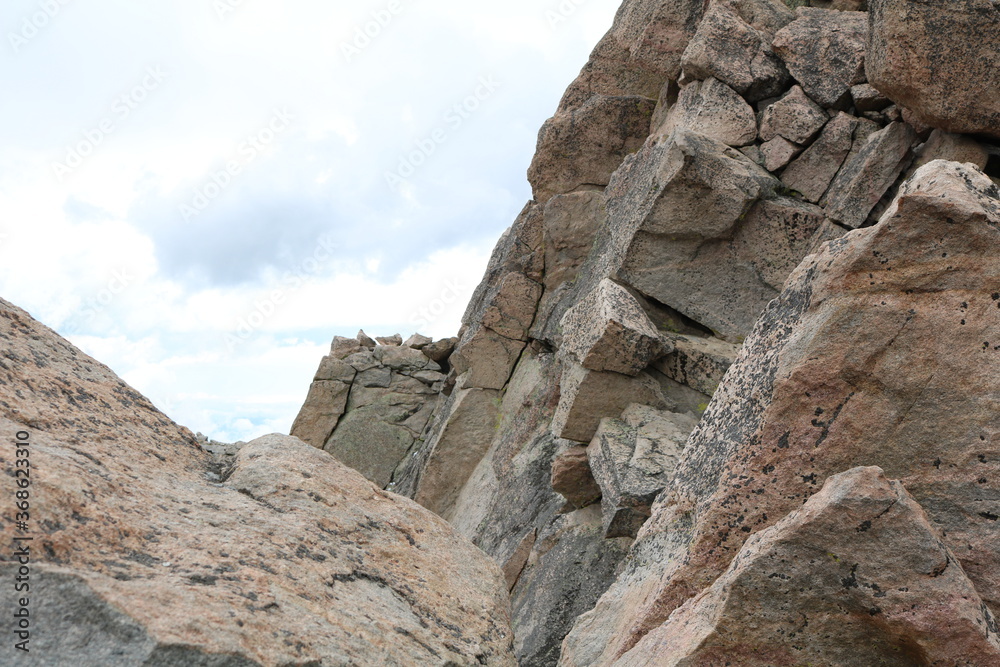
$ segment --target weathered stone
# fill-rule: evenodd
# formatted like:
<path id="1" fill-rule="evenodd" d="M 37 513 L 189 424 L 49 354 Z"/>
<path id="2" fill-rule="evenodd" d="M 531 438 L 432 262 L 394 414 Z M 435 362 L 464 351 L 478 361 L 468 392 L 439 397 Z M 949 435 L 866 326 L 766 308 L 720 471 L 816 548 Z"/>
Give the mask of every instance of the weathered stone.
<path id="1" fill-rule="evenodd" d="M 984 134 L 1000 139 L 1000 78 L 995 73 L 1000 70 L 1000 22 L 994 0 L 937 0 L 915 3 L 904 0 L 871 0 L 869 13 L 870 27 L 866 69 L 869 82 L 897 104 L 908 109 L 927 125 L 953 133 Z"/>
<path id="2" fill-rule="evenodd" d="M 390 347 L 380 346 L 374 350 L 374 358 L 386 368 L 407 374 L 423 371 L 441 371 L 440 366 L 429 358 L 420 350 L 407 347 L 397 346 Z"/>
<path id="3" fill-rule="evenodd" d="M 830 217 L 854 229 L 863 225 L 871 211 L 896 180 L 910 160 L 912 146 L 916 138 L 913 128 L 903 123 L 893 123 L 871 136 L 857 154 L 847 160 L 831 185 L 823 202 Z"/>
<path id="4" fill-rule="evenodd" d="M 602 254 L 607 273 L 649 297 L 676 310 L 730 340 L 737 341 L 747 334 L 765 305 L 777 294 L 775 290 L 762 281 L 750 258 L 738 256 L 734 236 L 744 235 L 750 211 L 758 200 L 773 198 L 779 182 L 736 150 L 699 135 L 677 131 L 667 143 L 645 147 L 620 170 L 608 190 L 610 248 Z M 754 244 L 767 247 L 768 239 L 762 239 Z"/>
<path id="5" fill-rule="evenodd" d="M 865 45 L 868 31 L 867 14 L 862 12 L 842 11 L 801 6 L 796 12 L 797 18 L 776 34 L 772 46 L 775 53 L 782 58 L 789 71 L 809 97 L 824 108 L 847 108 L 851 102 L 850 87 L 864 82 Z"/>
<path id="6" fill-rule="evenodd" d="M 674 351 L 654 362 L 654 367 L 669 378 L 692 388 L 708 396 L 713 395 L 738 354 L 739 346 L 713 337 L 704 337 L 680 334 L 671 334 L 667 336 L 674 345 Z"/>
<path id="7" fill-rule="evenodd" d="M 851 93 L 854 104 L 858 112 L 881 111 L 890 105 L 891 101 L 875 88 L 869 84 L 865 83 L 852 86 Z"/>
<path id="8" fill-rule="evenodd" d="M 846 231 L 828 221 L 823 210 L 811 204 L 787 197 L 780 197 L 774 199 L 761 201 L 751 209 L 731 244 L 731 248 L 737 263 L 751 268 L 761 280 L 775 290 L 774 297 L 781 290 L 787 278 L 806 255 L 816 251 L 823 242 L 842 236 Z M 733 282 L 732 289 L 736 292 L 745 294 L 748 290 Z"/>
<path id="9" fill-rule="evenodd" d="M 760 129 L 760 139 L 765 142 L 779 136 L 797 144 L 809 144 L 830 118 L 823 109 L 808 97 L 800 86 L 794 86 L 786 95 L 766 108 L 762 115 Z"/>
<path id="10" fill-rule="evenodd" d="M 404 346 L 420 350 L 434 342 L 432 338 L 416 333 L 403 342 Z"/>
<path id="11" fill-rule="evenodd" d="M 377 342 L 366 334 L 363 330 L 359 330 L 357 336 L 357 340 L 360 346 L 364 348 L 372 349 L 377 346 Z"/>
<path id="12" fill-rule="evenodd" d="M 769 171 L 774 172 L 779 171 L 785 166 L 802 151 L 801 147 L 787 140 L 780 136 L 777 136 L 772 139 L 760 145 L 760 150 L 763 157 L 763 166 Z"/>
<path id="13" fill-rule="evenodd" d="M 394 347 L 398 347 L 402 345 L 403 341 L 401 334 L 395 334 L 388 337 L 377 337 L 375 339 L 379 346 Z"/>
<path id="14" fill-rule="evenodd" d="M 679 128 L 694 131 L 731 146 L 742 146 L 753 143 L 757 136 L 756 118 L 752 107 L 730 87 L 714 78 L 709 78 L 703 82 L 697 80 L 683 87 L 675 104 L 671 106 L 662 126 L 653 130 L 655 136 L 666 137 Z"/>
<path id="15" fill-rule="evenodd" d="M 784 88 L 790 77 L 781 60 L 770 49 L 770 37 L 746 22 L 729 3 L 713 0 L 682 56 L 682 69 L 689 79 L 703 80 L 713 77 L 726 84 L 749 101 L 753 102 L 780 93 Z"/>
<path id="16" fill-rule="evenodd" d="M 601 490 L 594 478 L 588 460 L 587 448 L 570 441 L 566 441 L 569 446 L 558 454 L 552 461 L 551 481 L 552 489 L 567 499 L 567 509 L 581 509 L 599 500 L 601 494 Z"/>
<path id="17" fill-rule="evenodd" d="M 351 386 L 356 374 L 355 368 L 331 356 L 326 356 L 322 361 L 311 385 L 305 401 L 290 429 L 292 434 L 314 447 L 322 448 L 346 410 L 346 406 Z"/>
<path id="18" fill-rule="evenodd" d="M 524 341 L 533 322 L 537 306 L 543 291 L 543 286 L 519 272 L 511 272 L 501 279 L 494 293 L 489 296 L 480 320 L 482 325 L 507 338 Z"/>
<path id="19" fill-rule="evenodd" d="M 803 153 L 789 165 L 781 175 L 782 182 L 788 187 L 798 192 L 807 200 L 813 203 L 819 203 L 850 152 L 858 122 L 856 118 L 841 112 L 827 123 L 817 140 Z"/>
<path id="20" fill-rule="evenodd" d="M 598 371 L 611 371 L 634 376 L 646 368 L 653 359 L 667 351 L 660 335 L 636 300 L 627 290 L 610 280 L 603 280 L 596 289 L 567 312 L 560 323 L 563 333 L 561 352 L 569 355 L 585 368 Z"/>
<path id="21" fill-rule="evenodd" d="M 970 137 L 952 134 L 939 130 L 933 130 L 925 143 L 919 150 L 913 164 L 911 165 L 909 175 L 916 172 L 916 170 L 934 160 L 942 160 L 973 164 L 981 170 L 986 169 L 989 159 L 989 155 L 983 146 L 978 142 Z"/>
<path id="22" fill-rule="evenodd" d="M 457 664 L 514 665 L 507 598 L 499 568 L 442 521 L 410 501 L 383 492 L 323 452 L 288 436 L 268 436 L 241 447 L 225 482 L 209 482 L 214 463 L 185 428 L 178 427 L 107 369 L 10 304 L 0 301 L 0 334 L 6 359 L 0 392 L 0 438 L 13 444 L 19 431 L 31 444 L 31 617 L 31 656 L 27 664 L 8 640 L 0 648 L 1 664 L 186 665 L 431 664 L 447 661 Z M 17 609 L 13 585 L 0 592 L 0 606 Z M 1 529 L 5 545 L 22 535 L 11 521 Z M 0 571 L 12 581 L 17 565 L 8 559 Z M 13 469 L 13 448 L 3 464 Z"/>
<path id="23" fill-rule="evenodd" d="M 676 80 L 680 72 L 680 58 L 704 10 L 704 0 L 675 0 L 667 3 L 656 0 L 629 0 L 622 3 L 611 29 L 594 49 L 588 62 L 563 96 L 559 106 L 560 113 L 579 107 L 595 95 L 622 96 L 636 95 L 653 99 L 666 81 Z M 554 10 L 551 15 L 565 21 L 565 16 Z"/>
<path id="24" fill-rule="evenodd" d="M 725 574 L 615 663 L 623 667 L 654 664 L 669 666 L 731 663 L 753 667 L 808 664 L 848 666 L 874 664 L 907 667 L 911 665 L 984 665 L 1000 663 L 1000 643 L 996 621 L 957 562 L 955 554 L 940 542 L 940 533 L 899 481 L 888 482 L 880 468 L 867 466 L 835 475 L 800 509 L 747 540 Z"/>
<path id="25" fill-rule="evenodd" d="M 560 386 L 560 398 L 552 422 L 552 431 L 557 437 L 582 443 L 590 442 L 603 417 L 618 416 L 630 404 L 639 403 L 665 409 L 669 407 L 657 383 L 645 373 L 633 378 L 619 373 L 592 371 L 571 363 L 565 363 Z"/>
<path id="26" fill-rule="evenodd" d="M 357 339 L 335 336 L 331 344 L 330 356 L 338 359 L 342 359 L 348 356 L 362 351 L 363 349 Z"/>
<path id="27" fill-rule="evenodd" d="M 488 389 L 502 389 L 506 384 L 520 356 L 526 345 L 524 341 L 507 338 L 483 326 L 476 325 L 471 328 L 450 359 L 456 372 L 460 375 L 469 372 L 466 381 L 467 386 Z"/>
<path id="28" fill-rule="evenodd" d="M 650 132 L 650 119 L 655 106 L 655 100 L 634 96 L 613 97 L 605 96 L 594 96 L 577 109 L 557 115 L 547 121 L 539 133 L 536 153 L 528 172 L 535 199 L 541 205 L 554 195 L 569 193 L 583 185 L 605 185 L 626 156 L 640 147 Z"/>
<path id="29" fill-rule="evenodd" d="M 609 664 L 666 621 L 677 608 L 721 577 L 749 536 L 772 525 L 813 495 L 829 476 L 859 465 L 879 465 L 891 478 L 900 479 L 927 514 L 993 614 L 1000 610 L 1000 522 L 991 518 L 1000 515 L 1000 411 L 996 410 L 1000 397 L 1000 268 L 996 248 L 1000 240 L 1000 194 L 992 182 L 970 166 L 936 160 L 917 171 L 876 226 L 856 231 L 824 247 L 795 270 L 780 298 L 768 307 L 687 444 L 677 470 L 674 487 L 655 506 L 622 573 L 592 612 L 582 617 L 564 644 L 564 664 Z"/>
<path id="30" fill-rule="evenodd" d="M 633 404 L 626 409 L 620 419 L 607 418 L 602 421 L 587 450 L 593 476 L 601 488 L 604 532 L 607 538 L 634 537 L 650 514 L 650 507 L 656 495 L 668 485 L 687 437 L 696 424 L 696 420 L 690 416 L 660 411 L 644 405 Z"/>
<path id="31" fill-rule="evenodd" d="M 579 268 L 591 250 L 596 233 L 606 216 L 602 192 L 596 189 L 552 197 L 547 203 L 544 210 L 545 275 L 544 284 L 547 291 L 556 290 L 563 282 L 575 280 Z"/>
<path id="32" fill-rule="evenodd" d="M 467 389 L 461 380 L 456 386 L 446 414 L 442 419 L 441 426 L 427 443 L 429 454 L 420 475 L 414 498 L 417 502 L 446 519 L 451 517 L 456 502 L 462 489 L 489 448 L 496 430 L 499 404 L 499 395 L 497 391 L 472 387 Z"/>
<path id="33" fill-rule="evenodd" d="M 433 342 L 423 347 L 420 351 L 431 360 L 439 364 L 446 361 L 452 353 L 458 342 L 458 338 L 449 338 Z"/>
<path id="34" fill-rule="evenodd" d="M 390 387 L 392 380 L 392 370 L 387 367 L 374 367 L 357 374 L 355 381 L 358 387 L 367 388 L 386 388 Z"/>

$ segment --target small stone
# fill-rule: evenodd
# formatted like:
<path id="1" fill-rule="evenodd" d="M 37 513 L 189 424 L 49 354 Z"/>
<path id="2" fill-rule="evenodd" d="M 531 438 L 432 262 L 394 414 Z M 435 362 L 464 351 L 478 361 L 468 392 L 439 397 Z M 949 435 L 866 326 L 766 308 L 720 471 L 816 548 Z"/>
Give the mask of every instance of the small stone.
<path id="1" fill-rule="evenodd" d="M 760 129 L 760 137 L 762 141 L 768 141 L 780 135 L 793 143 L 804 145 L 809 143 L 830 119 L 821 107 L 806 96 L 801 87 L 795 85 L 789 93 L 765 109 L 762 115 Z"/>

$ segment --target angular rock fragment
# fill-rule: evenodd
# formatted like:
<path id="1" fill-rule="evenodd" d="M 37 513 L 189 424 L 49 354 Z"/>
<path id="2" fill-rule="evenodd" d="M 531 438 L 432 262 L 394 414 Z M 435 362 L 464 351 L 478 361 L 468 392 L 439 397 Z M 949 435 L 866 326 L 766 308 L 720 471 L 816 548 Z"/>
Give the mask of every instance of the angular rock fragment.
<path id="1" fill-rule="evenodd" d="M 910 168 L 910 175 L 923 166 L 934 160 L 943 160 L 973 164 L 981 170 L 986 168 L 989 160 L 989 154 L 983 146 L 973 138 L 961 135 L 950 134 L 941 130 L 933 130 L 927 140 L 917 153 L 916 158 Z"/>
<path id="2" fill-rule="evenodd" d="M 669 483 L 686 440 L 697 421 L 691 416 L 657 410 L 648 406 L 633 404 L 626 409 L 620 419 L 607 418 L 602 421 L 587 451 L 594 477 L 601 489 L 603 522 L 606 538 L 635 537 L 639 529 L 648 518 L 653 500 Z"/>
<path id="3" fill-rule="evenodd" d="M 649 133 L 650 121 L 655 105 L 655 100 L 634 96 L 594 96 L 577 109 L 554 116 L 540 129 L 536 153 L 528 172 L 536 201 L 541 205 L 554 195 L 568 193 L 583 185 L 604 185 L 626 156 L 640 147 Z"/>
<path id="4" fill-rule="evenodd" d="M 306 399 L 293 424 L 290 433 L 316 448 L 322 448 L 334 430 L 345 411 L 351 386 L 357 373 L 352 366 L 331 356 L 327 356 L 323 359 L 311 385 Z"/>
<path id="5" fill-rule="evenodd" d="M 450 359 L 457 374 L 461 375 L 467 373 L 466 384 L 471 387 L 477 387 L 485 389 L 502 389 L 510 378 L 516 364 L 526 345 L 524 341 L 507 338 L 484 326 L 474 325 L 469 330 Z"/>
<path id="6" fill-rule="evenodd" d="M 603 194 L 600 190 L 588 190 L 552 197 L 544 207 L 545 285 L 546 290 L 556 290 L 563 282 L 575 280 L 579 268 L 593 247 L 594 236 L 606 216 Z"/>
<path id="7" fill-rule="evenodd" d="M 679 128 L 694 131 L 731 146 L 742 146 L 753 143 L 757 136 L 756 118 L 752 107 L 730 87 L 714 78 L 703 81 L 695 81 L 683 87 L 675 104 L 671 106 L 662 126 L 654 129 L 654 135 L 666 137 Z"/>
<path id="8" fill-rule="evenodd" d="M 404 346 L 420 350 L 434 342 L 432 338 L 417 333 L 410 336 L 407 340 L 403 342 Z"/>
<path id="9" fill-rule="evenodd" d="M 519 272 L 510 272 L 502 278 L 494 293 L 487 298 L 485 309 L 480 318 L 480 323 L 500 335 L 513 340 L 526 340 L 528 332 L 534 319 L 536 309 L 543 290 L 541 285 Z"/>
<path id="10" fill-rule="evenodd" d="M 796 156 L 802 151 L 801 147 L 787 140 L 780 136 L 777 136 L 772 139 L 761 144 L 760 149 L 764 161 L 763 164 L 764 168 L 772 172 L 780 171 L 784 167 Z"/>
<path id="11" fill-rule="evenodd" d="M 733 663 L 749 667 L 808 664 L 837 665 L 984 665 L 1000 663 L 1000 642 L 997 623 L 952 553 L 940 540 L 940 533 L 899 481 L 888 481 L 879 467 L 861 467 L 834 476 L 798 510 L 747 540 L 727 571 L 714 584 L 683 607 L 614 664 L 624 666 L 658 664 L 666 666 Z"/>
<path id="12" fill-rule="evenodd" d="M 927 125 L 954 133 L 982 134 L 1000 138 L 1000 78 L 996 74 L 1000 69 L 1000 21 L 997 17 L 997 6 L 993 0 L 938 0 L 916 3 L 905 0 L 870 0 L 870 26 L 866 65 L 867 76 L 870 83 L 897 104 L 908 109 Z"/>
<path id="13" fill-rule="evenodd" d="M 466 387 L 461 378 L 453 391 L 446 413 L 440 417 L 440 424 L 431 434 L 431 438 L 426 445 L 429 453 L 420 474 L 414 497 L 417 502 L 446 519 L 450 518 L 459 494 L 492 442 L 497 426 L 499 395 L 497 391 L 473 387 Z"/>
<path id="14" fill-rule="evenodd" d="M 376 341 L 379 346 L 396 347 L 401 346 L 403 342 L 402 336 L 399 334 L 395 334 L 387 337 L 376 337 Z"/>
<path id="15" fill-rule="evenodd" d="M 668 337 L 674 345 L 674 351 L 666 355 L 654 363 L 654 367 L 669 378 L 694 389 L 708 396 L 713 395 L 738 354 L 739 346 L 715 338 L 671 333 Z"/>
<path id="16" fill-rule="evenodd" d="M 365 348 L 372 349 L 377 345 L 377 342 L 366 334 L 363 330 L 359 330 L 357 336 L 357 340 L 360 346 Z"/>
<path id="17" fill-rule="evenodd" d="M 552 488 L 567 500 L 568 509 L 581 509 L 596 502 L 601 497 L 601 490 L 594 478 L 590 467 L 586 447 L 566 440 L 569 446 L 558 454 L 552 461 L 551 482 Z"/>
<path id="18" fill-rule="evenodd" d="M 889 106 L 892 102 L 874 87 L 869 84 L 865 83 L 852 86 L 851 93 L 854 104 L 858 112 L 880 111 Z"/>
<path id="19" fill-rule="evenodd" d="M 775 53 L 781 57 L 789 71 L 808 96 L 823 107 L 844 109 L 850 106 L 850 93 L 852 86 L 865 82 L 864 63 L 868 26 L 866 13 L 809 7 L 800 7 L 796 13 L 796 19 L 776 34 L 772 47 Z"/>
<path id="20" fill-rule="evenodd" d="M 909 125 L 902 123 L 892 123 L 882 130 L 870 136 L 859 152 L 847 160 L 831 185 L 823 202 L 830 217 L 850 227 L 855 228 L 862 226 L 875 206 L 894 183 L 910 160 L 912 147 L 917 136 Z"/>
<path id="21" fill-rule="evenodd" d="M 852 116 L 842 112 L 829 121 L 816 141 L 787 167 L 780 178 L 786 186 L 799 193 L 807 200 L 813 203 L 819 203 L 853 147 L 853 137 L 859 121 Z"/>
<path id="22" fill-rule="evenodd" d="M 552 420 L 552 431 L 557 437 L 582 443 L 588 443 L 596 431 L 602 418 L 621 414 L 625 407 L 633 403 L 638 403 L 664 409 L 669 407 L 658 384 L 646 374 L 632 377 L 617 373 L 592 371 L 571 363 L 565 363 L 562 376 L 559 403 Z"/>
<path id="23" fill-rule="evenodd" d="M 769 141 L 779 136 L 800 145 L 809 144 L 830 118 L 828 114 L 805 94 L 800 86 L 794 86 L 789 93 L 766 108 L 762 115 L 760 127 L 760 137 L 762 141 Z"/>
<path id="24" fill-rule="evenodd" d="M 454 350 L 458 342 L 458 338 L 449 338 L 433 342 L 421 348 L 422 353 L 431 360 L 439 364 L 445 362 L 450 356 Z"/>
<path id="25" fill-rule="evenodd" d="M 784 65 L 770 48 L 770 36 L 749 24 L 729 3 L 713 0 L 682 56 L 681 64 L 685 76 L 691 79 L 703 80 L 713 77 L 724 83 L 751 102 L 781 93 L 790 77 Z"/>
<path id="26" fill-rule="evenodd" d="M 593 292 L 568 311 L 561 321 L 563 336 L 561 352 L 570 355 L 585 368 L 598 371 L 610 371 L 635 376 L 666 350 L 660 335 L 635 298 L 624 288 L 610 280 L 603 280 Z"/>

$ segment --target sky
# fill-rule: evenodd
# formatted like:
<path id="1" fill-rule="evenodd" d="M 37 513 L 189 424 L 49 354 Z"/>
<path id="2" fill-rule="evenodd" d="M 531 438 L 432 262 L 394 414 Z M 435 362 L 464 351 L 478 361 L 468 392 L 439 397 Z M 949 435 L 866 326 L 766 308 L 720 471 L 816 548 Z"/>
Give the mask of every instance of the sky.
<path id="1" fill-rule="evenodd" d="M 420 333 L 438 338 L 454 335 L 495 242 L 532 195 L 525 176 L 540 128 L 611 22 L 619 0 L 506 0 L 503 4 L 447 0 L 170 0 L 4 0 L 0 14 L 0 294 L 111 368 L 176 421 L 218 440 L 233 441 L 288 431 L 333 335 Z"/>

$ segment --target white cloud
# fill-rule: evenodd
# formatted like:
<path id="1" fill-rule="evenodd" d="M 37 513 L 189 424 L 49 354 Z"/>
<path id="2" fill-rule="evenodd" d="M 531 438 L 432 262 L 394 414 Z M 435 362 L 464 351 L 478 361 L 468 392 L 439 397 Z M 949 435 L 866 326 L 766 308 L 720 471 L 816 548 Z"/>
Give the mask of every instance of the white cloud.
<path id="1" fill-rule="evenodd" d="M 19 51 L 0 47 L 0 85 L 16 102 L 0 107 L 0 295 L 24 308 L 114 369 L 181 423 L 221 439 L 243 439 L 289 427 L 332 336 L 357 333 L 453 335 L 494 243 L 531 194 L 523 175 L 534 147 L 535 133 L 610 21 L 618 0 L 512 0 L 502 5 L 439 0 L 410 1 L 350 63 L 341 45 L 387 4 L 382 0 L 341 3 L 307 0 L 278 3 L 247 0 L 221 20 L 204 0 L 154 4 L 93 0 L 69 5 Z M 294 112 L 294 124 L 255 159 L 194 222 L 185 226 L 177 211 L 282 106 Z M 454 130 L 398 192 L 387 188 L 383 174 L 442 123 L 449 108 L 471 94 L 482 76 L 495 76 L 504 85 Z M 123 116 L 115 103 L 142 83 L 148 67 L 161 67 L 167 75 Z M 81 164 L 60 182 L 51 166 L 84 140 L 93 144 Z M 14 26 L 37 9 L 36 0 L 12 0 L 0 8 L 0 24 Z M 578 7 L 554 30 L 544 12 L 568 1 Z M 331 233 L 338 248 L 317 260 L 318 238 Z M 108 118 L 114 125 L 98 142 L 92 132 Z M 250 333 L 231 342 L 243 323 Z"/>

